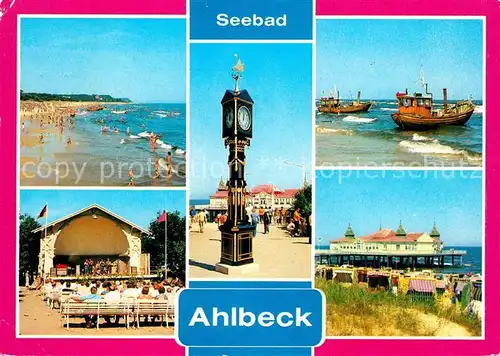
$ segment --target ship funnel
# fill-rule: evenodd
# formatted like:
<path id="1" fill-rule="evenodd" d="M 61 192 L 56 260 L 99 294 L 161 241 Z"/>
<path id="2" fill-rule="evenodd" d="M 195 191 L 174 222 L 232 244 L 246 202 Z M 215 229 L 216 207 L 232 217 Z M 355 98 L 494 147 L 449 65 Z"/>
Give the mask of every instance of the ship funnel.
<path id="1" fill-rule="evenodd" d="M 445 87 L 443 90 L 443 98 L 444 112 L 446 115 L 447 111 L 447 90 Z"/>
<path id="2" fill-rule="evenodd" d="M 357 93 L 357 101 L 359 104 L 360 100 L 360 96 L 361 92 L 359 90 Z"/>

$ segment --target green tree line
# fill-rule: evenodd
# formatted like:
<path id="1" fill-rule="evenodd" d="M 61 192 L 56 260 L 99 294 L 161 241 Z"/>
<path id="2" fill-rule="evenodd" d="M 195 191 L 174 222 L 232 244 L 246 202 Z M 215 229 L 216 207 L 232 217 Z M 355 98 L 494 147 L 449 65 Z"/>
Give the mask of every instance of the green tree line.
<path id="1" fill-rule="evenodd" d="M 66 101 L 83 102 L 81 101 L 90 102 L 131 102 L 131 100 L 127 98 L 115 98 L 109 95 L 89 94 L 60 94 L 38 93 L 31 93 L 25 92 L 21 90 L 20 95 L 20 100 L 45 101 Z"/>

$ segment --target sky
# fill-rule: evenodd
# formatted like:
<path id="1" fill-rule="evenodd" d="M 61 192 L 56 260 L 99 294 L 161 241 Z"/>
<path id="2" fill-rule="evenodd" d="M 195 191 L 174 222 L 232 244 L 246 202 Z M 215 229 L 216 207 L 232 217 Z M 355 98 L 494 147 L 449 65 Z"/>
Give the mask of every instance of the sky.
<path id="1" fill-rule="evenodd" d="M 483 33 L 481 20 L 358 20 L 329 19 L 317 21 L 317 77 L 316 92 L 318 97 L 333 90 L 335 84 L 341 97 L 348 99 L 355 96 L 359 89 L 362 93 L 362 99 L 393 99 L 397 91 L 404 91 L 407 87 L 410 93 L 423 90 L 417 83 L 421 65 L 430 89 L 437 99 L 442 99 L 442 89 L 447 87 L 449 99 L 465 99 L 471 94 L 475 100 L 482 100 Z"/>
<path id="2" fill-rule="evenodd" d="M 396 230 L 401 219 L 406 232 L 431 232 L 434 221 L 446 246 L 482 246 L 482 186 L 481 171 L 384 171 L 346 171 L 318 171 L 316 181 L 316 239 L 321 238 L 321 245 L 327 245 L 329 240 L 343 237 L 349 221 L 355 234 L 361 236 L 377 231 L 380 226 Z"/>
<path id="3" fill-rule="evenodd" d="M 237 54 L 244 64 L 245 68 L 240 84 L 240 89 L 247 89 L 254 102 L 253 138 L 250 147 L 246 149 L 247 160 L 246 171 L 246 178 L 249 188 L 262 184 L 273 184 L 279 188 L 299 188 L 303 185 L 304 170 L 300 165 L 306 167 L 307 178 L 310 182 L 312 123 L 312 48 L 310 44 L 192 44 L 190 48 L 190 69 L 191 73 L 190 96 L 191 105 L 190 134 L 191 149 L 190 162 L 191 167 L 190 190 L 192 199 L 206 199 L 215 192 L 221 176 L 226 180 L 228 175 L 227 162 L 228 150 L 224 148 L 222 137 L 222 124 L 221 101 L 226 89 L 234 89 L 234 81 L 231 76 L 231 68 L 236 62 L 234 55 Z M 284 163 L 286 160 L 299 166 Z"/>
<path id="4" fill-rule="evenodd" d="M 53 18 L 23 18 L 21 22 L 21 89 L 27 92 L 42 92 L 58 94 L 108 94 L 114 97 L 126 97 L 136 102 L 167 102 L 184 103 L 186 90 L 186 24 L 184 19 L 139 19 Z"/>
<path id="5" fill-rule="evenodd" d="M 185 192 L 177 190 L 173 191 L 152 191 L 148 190 L 138 191 L 109 190 L 20 190 L 21 214 L 27 213 L 36 218 L 44 206 L 48 202 L 48 223 L 87 207 L 95 203 L 143 228 L 148 229 L 150 222 L 157 218 L 157 212 L 165 210 L 169 212 L 179 211 L 181 216 L 185 216 L 186 207 L 185 202 Z M 45 218 L 38 219 L 40 224 L 45 224 Z"/>

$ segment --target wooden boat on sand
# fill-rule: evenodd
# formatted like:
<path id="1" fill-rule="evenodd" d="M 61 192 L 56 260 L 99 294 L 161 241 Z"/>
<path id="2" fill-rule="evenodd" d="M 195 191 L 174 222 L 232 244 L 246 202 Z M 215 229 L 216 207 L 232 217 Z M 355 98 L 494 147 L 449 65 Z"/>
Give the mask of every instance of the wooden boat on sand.
<path id="1" fill-rule="evenodd" d="M 443 109 L 436 109 L 434 106 L 432 93 L 429 93 L 427 84 L 425 84 L 426 91 L 425 95 L 421 93 L 416 93 L 410 96 L 407 91 L 403 93 L 397 93 L 396 96 L 398 103 L 398 112 L 392 114 L 392 119 L 401 129 L 408 130 L 427 130 L 446 125 L 463 125 L 467 123 L 474 111 L 475 106 L 471 100 L 467 100 L 459 101 L 452 105 L 448 105 L 447 96 L 447 89 L 443 88 Z"/>
<path id="2" fill-rule="evenodd" d="M 337 114 L 365 112 L 369 110 L 372 104 L 371 102 L 360 102 L 360 91 L 358 91 L 357 96 L 357 100 L 349 103 L 345 103 L 341 102 L 340 97 L 338 91 L 335 91 L 337 95 L 333 95 L 328 97 L 324 97 L 320 98 L 320 103 L 318 108 L 319 112 L 324 113 L 333 113 Z"/>

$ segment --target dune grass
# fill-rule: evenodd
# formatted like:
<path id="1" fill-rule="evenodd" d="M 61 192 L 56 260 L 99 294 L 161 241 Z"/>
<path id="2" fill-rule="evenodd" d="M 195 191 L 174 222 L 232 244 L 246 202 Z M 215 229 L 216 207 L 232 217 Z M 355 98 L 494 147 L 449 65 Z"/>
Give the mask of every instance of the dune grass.
<path id="1" fill-rule="evenodd" d="M 316 288 L 321 289 L 326 297 L 327 309 L 326 313 L 327 323 L 327 336 L 334 336 L 481 336 L 481 321 L 467 316 L 453 305 L 443 306 L 435 298 L 418 296 L 396 296 L 390 293 L 371 291 L 358 285 L 346 286 L 321 279 L 316 279 Z"/>

